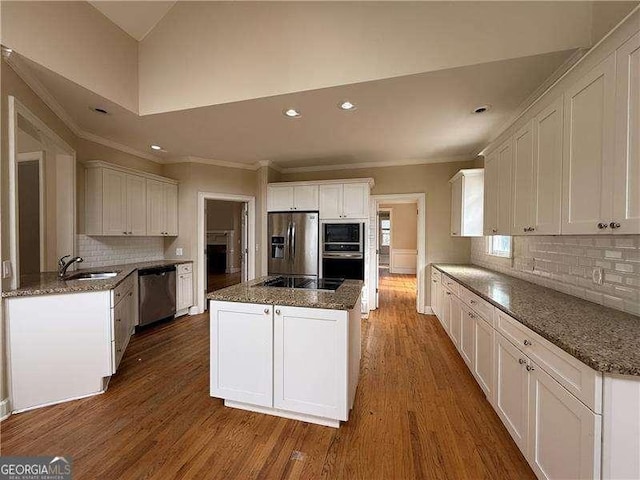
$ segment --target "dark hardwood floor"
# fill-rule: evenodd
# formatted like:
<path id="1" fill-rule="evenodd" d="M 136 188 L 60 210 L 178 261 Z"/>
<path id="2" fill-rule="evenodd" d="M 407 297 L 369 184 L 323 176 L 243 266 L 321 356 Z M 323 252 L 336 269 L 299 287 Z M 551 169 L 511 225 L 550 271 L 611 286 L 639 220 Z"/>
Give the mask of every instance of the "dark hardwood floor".
<path id="1" fill-rule="evenodd" d="M 212 273 L 208 274 L 207 279 L 207 292 L 212 292 L 230 286 L 235 285 L 241 282 L 241 272 L 234 273 Z"/>
<path id="2" fill-rule="evenodd" d="M 204 315 L 183 318 L 147 329 L 133 337 L 117 374 L 103 395 L 11 416 L 0 424 L 0 454 L 5 455 L 65 455 L 73 457 L 74 479 L 278 479 L 283 478 L 336 479 L 534 479 L 533 474 L 435 317 L 415 314 L 415 277 L 390 275 L 381 278 L 382 307 L 363 323 L 363 354 L 360 382 L 351 419 L 338 430 L 224 407 L 221 400 L 208 397 L 209 352 L 208 318 Z"/>

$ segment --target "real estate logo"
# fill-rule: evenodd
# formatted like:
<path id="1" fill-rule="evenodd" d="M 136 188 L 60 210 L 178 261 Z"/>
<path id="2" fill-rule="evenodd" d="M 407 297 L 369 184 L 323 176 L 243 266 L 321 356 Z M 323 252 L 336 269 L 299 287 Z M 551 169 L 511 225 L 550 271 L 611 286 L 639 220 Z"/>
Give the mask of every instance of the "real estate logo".
<path id="1" fill-rule="evenodd" d="M 70 480 L 72 477 L 72 465 L 70 457 L 55 456 L 55 457 L 3 457 L 0 457 L 0 480 Z"/>

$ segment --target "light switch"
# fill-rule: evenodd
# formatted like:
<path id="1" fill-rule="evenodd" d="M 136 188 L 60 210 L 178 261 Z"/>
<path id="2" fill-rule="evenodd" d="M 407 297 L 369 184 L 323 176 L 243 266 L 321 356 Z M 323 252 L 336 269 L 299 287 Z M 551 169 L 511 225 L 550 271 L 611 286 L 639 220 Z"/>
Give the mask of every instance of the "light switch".
<path id="1" fill-rule="evenodd" d="M 182 256 L 183 254 L 183 248 L 176 248 L 176 256 Z"/>

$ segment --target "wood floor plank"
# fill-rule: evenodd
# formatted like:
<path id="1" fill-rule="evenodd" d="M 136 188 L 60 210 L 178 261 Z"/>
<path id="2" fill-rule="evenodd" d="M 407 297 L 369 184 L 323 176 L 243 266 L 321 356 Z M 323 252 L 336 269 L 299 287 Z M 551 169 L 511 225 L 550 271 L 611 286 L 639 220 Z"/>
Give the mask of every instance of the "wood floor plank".
<path id="1" fill-rule="evenodd" d="M 106 394 L 11 416 L 0 424 L 0 455 L 68 455 L 74 459 L 74 479 L 321 479 L 531 479 L 535 477 L 436 318 L 415 313 L 415 276 L 386 274 L 380 278 L 380 308 L 363 321 L 361 378 L 350 420 L 337 429 L 227 408 L 221 400 L 209 397 L 209 327 L 207 315 L 187 317 L 149 327 L 134 335 L 117 374 L 112 378 Z"/>

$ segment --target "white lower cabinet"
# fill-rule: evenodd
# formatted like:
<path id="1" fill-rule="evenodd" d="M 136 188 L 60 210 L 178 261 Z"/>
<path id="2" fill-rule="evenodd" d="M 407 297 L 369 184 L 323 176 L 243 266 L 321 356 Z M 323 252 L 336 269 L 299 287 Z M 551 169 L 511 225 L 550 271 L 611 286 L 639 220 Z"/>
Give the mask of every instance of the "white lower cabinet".
<path id="1" fill-rule="evenodd" d="M 331 310 L 314 309 L 291 307 L 276 307 L 274 318 L 274 407 L 281 409 L 341 420 L 347 420 L 349 410 L 347 398 L 347 370 L 343 368 L 348 362 L 348 321 Z"/>
<path id="2" fill-rule="evenodd" d="M 478 383 L 484 392 L 486 397 L 492 405 L 495 403 L 494 370 L 494 342 L 495 332 L 492 326 L 481 317 L 478 317 L 475 323 L 475 334 L 474 339 L 475 343 L 473 369 L 472 371 Z"/>
<path id="3" fill-rule="evenodd" d="M 462 325 L 461 319 L 462 315 L 461 303 L 457 296 L 447 290 L 450 305 L 449 310 L 449 334 L 451 339 L 458 349 L 460 350 L 461 333 Z"/>
<path id="4" fill-rule="evenodd" d="M 176 315 L 182 315 L 187 313 L 189 309 L 193 304 L 193 269 L 192 264 L 182 264 L 176 266 L 177 273 L 176 286 Z"/>
<path id="5" fill-rule="evenodd" d="M 594 413 L 557 382 L 535 363 L 531 362 L 527 365 L 529 385 L 528 461 L 539 479 L 587 479 L 600 478 L 601 438 L 601 416 Z"/>
<path id="6" fill-rule="evenodd" d="M 501 335 L 496 333 L 495 340 L 496 363 L 495 367 L 496 375 L 496 394 L 495 409 L 520 450 L 526 455 L 527 451 L 528 405 L 528 391 L 529 387 L 526 356 Z"/>
<path id="7" fill-rule="evenodd" d="M 474 368 L 475 333 L 475 326 L 477 319 L 477 315 L 474 313 L 465 305 L 458 300 L 461 306 L 460 321 L 461 328 L 460 333 L 459 351 L 463 359 L 471 371 L 473 372 Z"/>
<path id="8" fill-rule="evenodd" d="M 272 306 L 264 304 L 249 304 L 230 302 L 212 302 L 210 315 L 211 353 L 210 387 L 212 396 L 267 407 L 273 406 L 273 328 Z"/>
<path id="9" fill-rule="evenodd" d="M 440 288 L 440 316 L 438 317 L 443 327 L 448 334 L 450 334 L 451 310 L 451 306 L 450 297 L 453 295 L 450 291 L 444 288 Z"/>
<path id="10" fill-rule="evenodd" d="M 216 301 L 211 301 L 210 310 L 211 334 L 210 351 L 210 396 L 224 399 L 227 406 L 337 427 L 340 421 L 347 421 L 354 400 L 359 374 L 360 350 L 360 302 L 351 310 L 336 310 Z"/>

